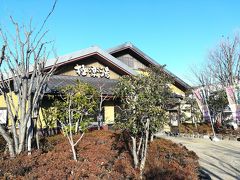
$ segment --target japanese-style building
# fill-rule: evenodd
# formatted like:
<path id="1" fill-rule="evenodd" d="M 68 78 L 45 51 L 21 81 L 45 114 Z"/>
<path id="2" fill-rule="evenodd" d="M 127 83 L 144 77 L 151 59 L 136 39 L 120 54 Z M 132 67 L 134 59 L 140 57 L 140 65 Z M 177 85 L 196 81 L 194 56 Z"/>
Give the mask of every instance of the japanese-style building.
<path id="1" fill-rule="evenodd" d="M 141 72 L 144 68 L 148 67 L 151 65 L 159 65 L 159 63 L 154 60 L 147 55 L 131 43 L 125 43 L 119 46 L 106 50 L 104 50 L 96 46 L 94 46 L 75 52 L 59 57 L 59 58 L 56 64 L 56 69 L 54 75 L 50 79 L 48 83 L 47 93 L 52 93 L 56 92 L 59 88 L 68 85 L 72 85 L 76 84 L 78 80 L 91 84 L 97 88 L 101 87 L 104 89 L 104 93 L 111 95 L 112 93 L 112 89 L 116 84 L 119 78 L 124 75 L 136 75 Z M 174 81 L 171 87 L 175 94 L 181 96 L 185 96 L 185 92 L 191 87 L 189 85 L 169 71 L 165 70 L 167 74 L 168 74 L 172 77 Z M 114 122 L 115 114 L 115 103 L 113 100 L 104 102 L 104 113 L 103 117 L 106 124 L 111 124 Z M 52 66 L 55 60 L 49 60 L 46 66 L 47 68 Z M 0 102 L 0 109 L 4 109 L 2 102 Z"/>

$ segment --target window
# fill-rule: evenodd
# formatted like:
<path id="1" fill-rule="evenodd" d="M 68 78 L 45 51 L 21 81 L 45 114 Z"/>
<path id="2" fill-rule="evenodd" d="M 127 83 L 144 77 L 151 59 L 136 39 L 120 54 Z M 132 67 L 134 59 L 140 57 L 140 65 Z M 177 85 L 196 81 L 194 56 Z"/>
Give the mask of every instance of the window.
<path id="1" fill-rule="evenodd" d="M 0 124 L 7 124 L 7 109 L 5 108 L 0 108 Z"/>

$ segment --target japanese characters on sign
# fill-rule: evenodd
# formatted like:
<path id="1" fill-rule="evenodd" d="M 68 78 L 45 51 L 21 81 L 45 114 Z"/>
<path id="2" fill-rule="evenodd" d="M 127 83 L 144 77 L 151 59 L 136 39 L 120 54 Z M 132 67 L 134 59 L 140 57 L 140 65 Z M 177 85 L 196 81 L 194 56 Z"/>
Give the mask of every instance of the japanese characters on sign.
<path id="1" fill-rule="evenodd" d="M 77 64 L 74 68 L 77 74 L 81 76 L 85 76 L 89 75 L 90 77 L 99 78 L 105 78 L 109 79 L 110 77 L 110 72 L 108 67 L 96 67 L 92 66 L 88 67 L 85 67 L 85 65 L 79 65 Z"/>

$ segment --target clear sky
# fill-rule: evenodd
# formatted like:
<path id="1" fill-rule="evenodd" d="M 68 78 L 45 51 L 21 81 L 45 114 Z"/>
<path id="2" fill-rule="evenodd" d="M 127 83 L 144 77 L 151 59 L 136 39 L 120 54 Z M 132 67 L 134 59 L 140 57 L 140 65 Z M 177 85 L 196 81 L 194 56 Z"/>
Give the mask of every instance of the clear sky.
<path id="1" fill-rule="evenodd" d="M 55 40 L 55 45 L 58 55 L 61 55 L 94 45 L 107 49 L 129 41 L 134 44 L 143 51 L 161 64 L 166 64 L 169 70 L 187 82 L 191 84 L 190 66 L 197 67 L 201 65 L 207 58 L 208 52 L 215 47 L 222 37 L 231 36 L 239 30 L 240 24 L 240 0 L 58 0 L 55 11 L 47 23 L 47 27 L 50 31 L 48 35 L 50 39 Z M 16 20 L 27 23 L 32 16 L 36 26 L 40 24 L 46 16 L 51 8 L 54 0 L 0 0 L 0 24 L 9 27 L 9 16 L 12 15 Z"/>

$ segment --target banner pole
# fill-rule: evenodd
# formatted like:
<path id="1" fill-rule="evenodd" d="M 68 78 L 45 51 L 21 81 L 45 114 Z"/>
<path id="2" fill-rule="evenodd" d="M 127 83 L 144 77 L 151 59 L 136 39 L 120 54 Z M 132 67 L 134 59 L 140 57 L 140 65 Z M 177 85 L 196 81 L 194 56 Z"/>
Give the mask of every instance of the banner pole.
<path id="1" fill-rule="evenodd" d="M 216 137 L 215 130 L 214 129 L 212 120 L 208 105 L 206 98 L 206 95 L 205 90 L 203 87 L 204 99 L 205 103 L 208 109 L 210 120 L 213 133 L 213 137 L 214 136 L 212 140 L 214 141 L 218 141 L 220 140 Z"/>

